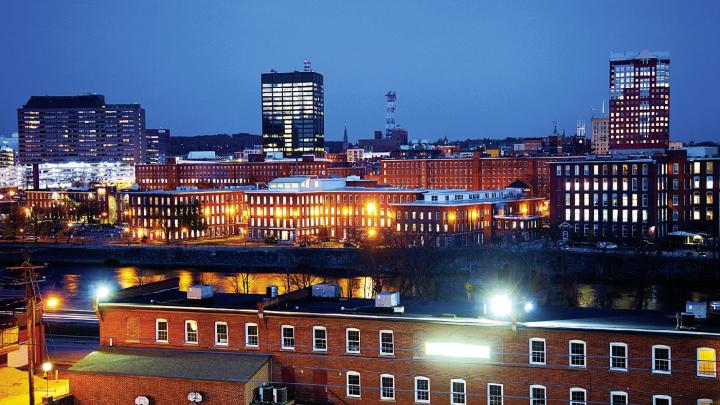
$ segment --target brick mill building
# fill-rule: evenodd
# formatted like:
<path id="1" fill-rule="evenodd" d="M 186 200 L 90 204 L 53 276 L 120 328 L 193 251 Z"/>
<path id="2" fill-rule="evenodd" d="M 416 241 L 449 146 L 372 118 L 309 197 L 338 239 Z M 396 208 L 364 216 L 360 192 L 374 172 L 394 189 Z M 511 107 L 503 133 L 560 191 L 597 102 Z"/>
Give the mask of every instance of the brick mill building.
<path id="1" fill-rule="evenodd" d="M 697 324 L 691 328 L 677 327 L 675 317 L 656 313 L 583 309 L 539 310 L 528 313 L 513 309 L 515 316 L 489 316 L 480 304 L 406 301 L 401 303 L 396 295 L 382 292 L 375 300 L 343 297 L 337 285 L 323 284 L 276 297 L 271 288 L 267 295 L 213 294 L 210 287 L 197 286 L 188 292 L 179 291 L 176 279 L 118 292 L 111 300 L 99 303 L 100 348 L 69 369 L 70 388 L 78 405 L 96 403 L 111 397 L 115 403 L 132 403 L 138 397 L 146 397 L 151 404 L 185 403 L 189 394 L 199 394 L 205 404 L 251 403 L 250 391 L 265 383 L 286 391 L 287 397 L 305 403 L 372 404 L 388 403 L 501 404 L 593 403 L 666 405 L 677 404 L 713 404 L 720 396 L 716 358 L 720 343 L 719 329 L 711 324 Z"/>

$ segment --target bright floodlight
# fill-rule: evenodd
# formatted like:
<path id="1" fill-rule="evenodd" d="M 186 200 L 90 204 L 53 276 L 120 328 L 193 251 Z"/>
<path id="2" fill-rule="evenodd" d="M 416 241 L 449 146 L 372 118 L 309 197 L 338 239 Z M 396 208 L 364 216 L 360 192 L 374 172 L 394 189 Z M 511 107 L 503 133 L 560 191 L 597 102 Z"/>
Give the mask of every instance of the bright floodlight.
<path id="1" fill-rule="evenodd" d="M 47 307 L 53 309 L 53 308 L 57 308 L 59 305 L 59 299 L 56 297 L 49 297 L 46 302 Z"/>
<path id="2" fill-rule="evenodd" d="M 492 314 L 496 316 L 505 316 L 511 313 L 512 309 L 512 303 L 510 299 L 507 295 L 503 294 L 497 294 L 491 298 L 490 303 L 490 309 Z"/>
<path id="3" fill-rule="evenodd" d="M 110 291 L 108 287 L 103 285 L 103 286 L 98 287 L 98 288 L 96 292 L 96 297 L 99 299 L 103 299 L 108 297 L 110 293 Z"/>
<path id="4" fill-rule="evenodd" d="M 490 350 L 489 346 L 457 343 L 435 342 L 426 342 L 426 355 L 435 356 L 466 358 L 481 358 L 485 359 L 490 358 Z"/>
<path id="5" fill-rule="evenodd" d="M 524 306 L 524 311 L 526 312 L 530 312 L 534 310 L 534 304 L 531 302 L 526 302 Z"/>
<path id="6" fill-rule="evenodd" d="M 44 362 L 42 365 L 42 370 L 47 373 L 51 371 L 53 367 L 52 363 L 48 362 Z"/>

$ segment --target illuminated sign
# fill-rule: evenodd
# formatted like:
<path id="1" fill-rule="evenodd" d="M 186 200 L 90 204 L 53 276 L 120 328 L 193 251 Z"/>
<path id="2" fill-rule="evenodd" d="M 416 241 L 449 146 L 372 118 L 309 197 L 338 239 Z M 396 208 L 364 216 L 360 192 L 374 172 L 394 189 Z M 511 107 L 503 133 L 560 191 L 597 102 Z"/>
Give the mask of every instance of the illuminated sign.
<path id="1" fill-rule="evenodd" d="M 425 346 L 425 354 L 429 356 L 455 357 L 460 358 L 473 358 L 490 359 L 490 346 L 470 344 L 439 342 L 427 342 Z"/>

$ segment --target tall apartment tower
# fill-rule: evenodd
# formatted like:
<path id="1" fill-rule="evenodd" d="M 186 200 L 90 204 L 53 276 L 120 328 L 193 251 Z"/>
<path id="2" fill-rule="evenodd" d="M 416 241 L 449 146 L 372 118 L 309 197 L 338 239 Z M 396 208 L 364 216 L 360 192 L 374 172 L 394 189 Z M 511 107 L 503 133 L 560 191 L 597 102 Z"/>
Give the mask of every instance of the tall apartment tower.
<path id="1" fill-rule="evenodd" d="M 169 151 L 170 137 L 170 129 L 158 128 L 148 128 L 145 132 L 145 140 L 144 163 L 151 164 L 164 163 Z"/>
<path id="2" fill-rule="evenodd" d="M 131 164 L 144 162 L 145 110 L 138 104 L 106 104 L 103 94 L 74 96 L 32 96 L 23 107 L 18 109 L 18 127 L 19 139 L 18 164 L 25 164 L 81 162 L 95 163 L 104 162 Z"/>
<path id="3" fill-rule="evenodd" d="M 281 73 L 273 71 L 261 74 L 262 118 L 263 145 L 265 152 L 282 152 L 284 157 L 300 157 L 308 154 L 321 155 L 324 151 L 324 99 L 323 74 L 312 71 L 309 61 L 306 61 L 304 71 Z"/>
<path id="4" fill-rule="evenodd" d="M 669 73 L 670 59 L 668 52 L 655 52 L 643 51 L 639 53 L 635 52 L 611 53 L 610 60 L 609 85 L 610 89 L 609 120 L 610 127 L 609 150 L 641 150 L 664 149 L 669 145 L 670 91 Z"/>
<path id="5" fill-rule="evenodd" d="M 604 155 L 609 153 L 609 119 L 606 113 L 595 115 L 591 118 L 591 150 L 593 154 L 600 155 Z"/>

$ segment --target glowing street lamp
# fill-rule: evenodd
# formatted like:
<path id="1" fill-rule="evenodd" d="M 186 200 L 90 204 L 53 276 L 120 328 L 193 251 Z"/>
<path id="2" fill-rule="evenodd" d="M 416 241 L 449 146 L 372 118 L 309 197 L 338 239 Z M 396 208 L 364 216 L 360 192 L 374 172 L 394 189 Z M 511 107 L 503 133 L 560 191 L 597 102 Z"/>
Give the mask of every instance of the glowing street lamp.
<path id="1" fill-rule="evenodd" d="M 45 373 L 49 373 L 53 368 L 53 367 L 52 363 L 48 362 L 44 362 L 42 365 L 42 369 Z"/>
<path id="2" fill-rule="evenodd" d="M 49 297 L 45 302 L 47 308 L 50 309 L 56 309 L 60 304 L 60 300 L 56 297 Z"/>
<path id="3" fill-rule="evenodd" d="M 377 235 L 377 230 L 374 228 L 369 228 L 368 231 L 368 236 L 371 238 L 375 238 Z"/>
<path id="4" fill-rule="evenodd" d="M 42 365 L 42 369 L 44 373 L 44 377 L 46 381 L 46 397 L 49 397 L 49 376 L 50 370 L 51 372 L 53 368 L 53 364 L 49 362 L 44 362 Z"/>
<path id="5" fill-rule="evenodd" d="M 490 311 L 493 315 L 497 316 L 502 317 L 506 316 L 511 313 L 512 309 L 512 302 L 506 294 L 500 293 L 490 298 Z"/>
<path id="6" fill-rule="evenodd" d="M 96 296 L 96 300 L 99 302 L 100 300 L 105 299 L 110 295 L 110 290 L 107 286 L 103 285 L 102 285 L 97 288 L 95 296 Z"/>

